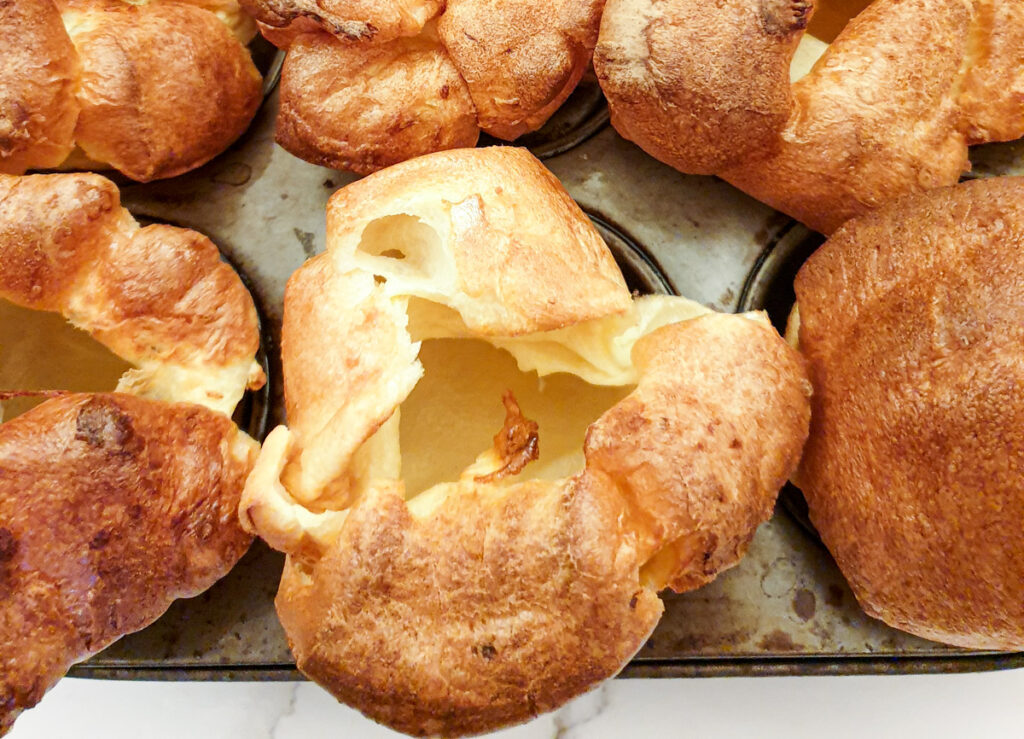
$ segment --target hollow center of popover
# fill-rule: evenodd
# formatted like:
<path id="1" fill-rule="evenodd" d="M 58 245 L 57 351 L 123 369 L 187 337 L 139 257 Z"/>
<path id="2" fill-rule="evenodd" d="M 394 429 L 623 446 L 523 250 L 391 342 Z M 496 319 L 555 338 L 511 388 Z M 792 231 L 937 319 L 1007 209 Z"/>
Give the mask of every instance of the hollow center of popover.
<path id="1" fill-rule="evenodd" d="M 559 479 L 571 476 L 584 468 L 583 444 L 587 427 L 630 392 L 632 387 L 596 387 L 569 373 L 557 373 L 541 377 L 535 372 L 520 372 L 512 355 L 479 339 L 445 339 L 425 340 L 418 355 L 425 374 L 401 407 L 400 433 L 402 457 L 402 473 L 408 497 L 414 496 L 438 483 L 456 480 L 481 452 L 493 446 L 493 437 L 502 427 L 505 416 L 501 395 L 511 389 L 523 415 L 539 424 L 539 457 L 507 481 L 512 482 L 534 479 Z"/>
<path id="2" fill-rule="evenodd" d="M 120 376 L 132 366 L 115 355 L 85 332 L 75 328 L 59 314 L 26 309 L 0 299 L 0 393 L 7 391 L 27 392 L 60 390 L 76 392 L 109 392 L 115 390 Z M 1 419 L 7 421 L 46 400 L 46 396 L 28 394 L 0 400 Z"/>
<path id="3" fill-rule="evenodd" d="M 585 464 L 583 448 L 588 427 L 631 392 L 639 378 L 631 353 L 637 340 L 662 326 L 707 313 L 707 308 L 682 298 L 659 295 L 638 298 L 625 310 L 574 322 L 550 330 L 508 335 L 482 335 L 468 326 L 460 312 L 476 293 L 461 293 L 457 261 L 426 216 L 396 214 L 376 219 L 365 227 L 352 260 L 357 270 L 372 275 L 378 296 L 397 301 L 407 316 L 405 340 L 420 343 L 418 357 L 424 373 L 399 407 L 398 423 L 385 423 L 358 452 L 354 465 L 358 479 L 397 475 L 404 483 L 409 500 L 429 491 L 444 491 L 445 484 L 470 479 L 502 486 L 532 480 L 561 480 L 583 471 Z M 503 312 L 491 305 L 492 314 L 482 313 L 500 325 Z M 472 214 L 460 213 L 458 217 L 470 222 Z"/>

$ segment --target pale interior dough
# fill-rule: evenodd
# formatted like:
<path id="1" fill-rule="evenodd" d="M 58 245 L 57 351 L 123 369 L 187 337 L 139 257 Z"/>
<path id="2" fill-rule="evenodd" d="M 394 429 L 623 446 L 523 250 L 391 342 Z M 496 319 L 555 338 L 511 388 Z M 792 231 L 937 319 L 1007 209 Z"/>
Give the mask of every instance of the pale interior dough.
<path id="1" fill-rule="evenodd" d="M 357 268 L 373 274 L 378 287 L 407 307 L 409 339 L 421 343 L 418 358 L 425 373 L 392 419 L 362 446 L 353 461 L 356 478 L 366 483 L 381 477 L 404 480 L 408 499 L 440 486 L 434 493 L 440 494 L 446 483 L 454 482 L 490 448 L 505 419 L 502 392 L 512 389 L 524 416 L 539 423 L 539 458 L 500 482 L 507 484 L 533 479 L 558 480 L 579 472 L 584 467 L 583 446 L 587 427 L 632 391 L 638 378 L 630 355 L 636 340 L 662 326 L 708 313 L 706 307 L 681 297 L 653 296 L 638 298 L 627 313 L 582 322 L 565 328 L 513 337 L 478 337 L 471 334 L 458 311 L 445 303 L 458 273 L 436 230 L 415 216 L 400 214 L 379 219 L 367 225 L 352 261 Z"/>
<path id="2" fill-rule="evenodd" d="M 118 357 L 84 331 L 75 328 L 59 314 L 27 309 L 0 299 L 0 391 L 66 390 L 76 392 L 109 392 L 114 390 L 121 376 L 132 367 L 129 363 Z M 46 398 L 38 396 L 24 396 L 0 402 L 0 420 L 9 420 L 37 405 Z"/>

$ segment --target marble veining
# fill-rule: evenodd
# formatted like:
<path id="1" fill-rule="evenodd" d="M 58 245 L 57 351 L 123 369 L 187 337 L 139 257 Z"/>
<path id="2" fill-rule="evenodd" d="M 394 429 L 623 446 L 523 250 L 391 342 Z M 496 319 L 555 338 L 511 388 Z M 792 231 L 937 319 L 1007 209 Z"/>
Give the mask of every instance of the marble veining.
<path id="1" fill-rule="evenodd" d="M 495 739 L 637 739 L 645 737 L 756 737 L 760 739 L 814 737 L 844 738 L 924 736 L 950 739 L 970 736 L 1019 737 L 1024 723 L 1024 670 L 956 675 L 612 680 L 548 716 L 490 735 Z M 21 716 L 9 739 L 392 739 L 401 736 L 362 717 L 311 683 L 157 683 L 65 679 L 35 709 Z"/>

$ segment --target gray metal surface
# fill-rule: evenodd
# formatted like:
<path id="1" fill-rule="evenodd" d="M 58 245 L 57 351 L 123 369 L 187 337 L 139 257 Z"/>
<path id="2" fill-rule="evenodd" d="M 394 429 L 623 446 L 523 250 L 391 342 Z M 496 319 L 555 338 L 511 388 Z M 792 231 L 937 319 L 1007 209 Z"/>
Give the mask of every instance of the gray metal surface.
<path id="1" fill-rule="evenodd" d="M 665 596 L 666 612 L 656 632 L 623 674 L 637 676 L 886 672 L 990 669 L 1021 665 L 1021 655 L 984 655 L 946 647 L 898 632 L 864 615 L 827 552 L 793 517 L 780 510 L 758 533 L 743 563 L 697 592 Z M 555 135 L 534 137 L 534 144 L 556 154 L 545 161 L 585 210 L 594 217 L 636 282 L 657 289 L 659 284 L 724 312 L 763 306 L 777 296 L 784 311 L 788 271 L 796 268 L 808 234 L 779 214 L 714 178 L 683 175 L 662 165 L 616 135 L 600 105 L 595 106 L 587 86 L 551 127 Z M 331 193 L 355 177 L 305 163 L 272 144 L 276 97 L 271 96 L 248 134 L 228 152 L 196 172 L 170 181 L 124 187 L 123 202 L 137 215 L 195 228 L 209 234 L 249 279 L 266 320 L 271 378 L 280 377 L 275 361 L 285 280 L 304 260 L 324 249 L 325 205 Z M 282 558 L 259 543 L 224 581 L 199 598 L 178 602 L 152 627 L 126 638 L 73 670 L 71 674 L 120 678 L 219 679 L 279 679 L 296 677 L 283 634 L 272 609 Z M 270 427 L 281 420 L 280 382 L 271 387 Z M 996 151 L 991 170 L 1015 156 Z M 628 244 L 638 244 L 643 254 L 632 253 Z"/>

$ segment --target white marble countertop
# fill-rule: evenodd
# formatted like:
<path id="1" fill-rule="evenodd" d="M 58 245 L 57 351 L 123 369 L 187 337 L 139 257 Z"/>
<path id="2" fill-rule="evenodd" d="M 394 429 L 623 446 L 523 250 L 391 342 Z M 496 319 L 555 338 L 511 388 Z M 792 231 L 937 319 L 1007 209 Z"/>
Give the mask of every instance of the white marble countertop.
<path id="1" fill-rule="evenodd" d="M 491 736 L 512 739 L 655 737 L 830 737 L 1024 737 L 1024 669 L 1011 671 L 959 675 L 613 680 L 555 713 Z M 329 737 L 400 737 L 366 719 L 310 683 L 177 683 L 121 682 L 65 679 L 34 709 L 22 715 L 9 739 L 129 739 L 209 738 L 214 739 L 325 739 Z"/>

